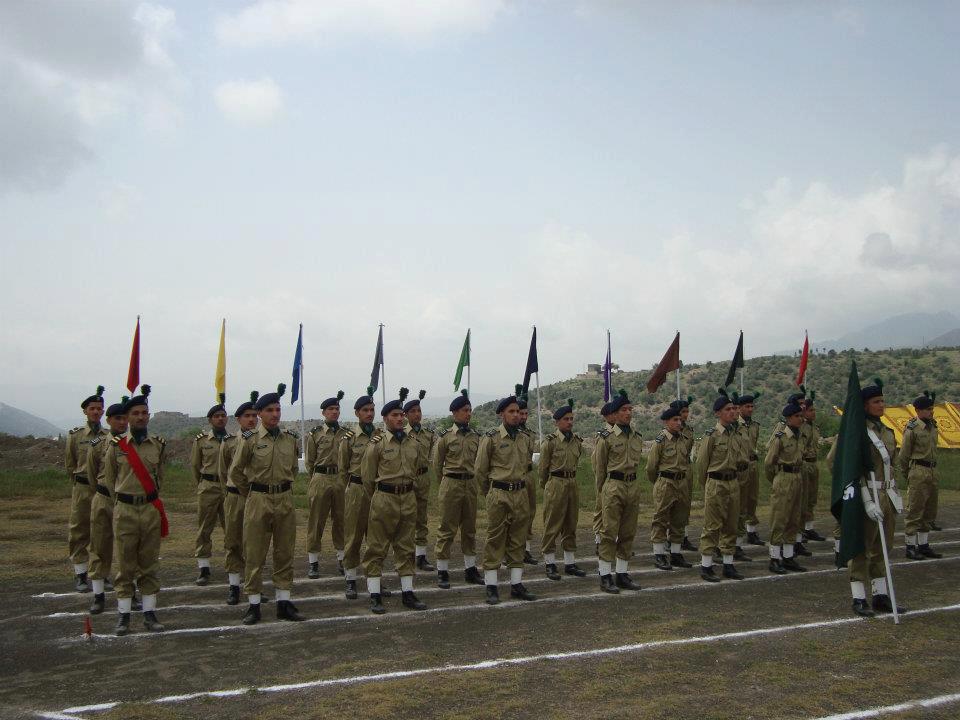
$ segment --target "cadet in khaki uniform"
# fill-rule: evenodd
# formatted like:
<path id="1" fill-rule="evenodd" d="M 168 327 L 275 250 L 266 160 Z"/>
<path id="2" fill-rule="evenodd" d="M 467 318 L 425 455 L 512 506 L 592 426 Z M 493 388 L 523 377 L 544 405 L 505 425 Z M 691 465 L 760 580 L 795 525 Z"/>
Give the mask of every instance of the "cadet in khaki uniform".
<path id="1" fill-rule="evenodd" d="M 476 563 L 476 520 L 478 504 L 478 492 L 474 474 L 480 434 L 469 426 L 472 413 L 472 407 L 465 389 L 452 402 L 449 407 L 454 424 L 451 428 L 438 431 L 432 454 L 432 463 L 436 474 L 440 479 L 438 499 L 440 518 L 436 543 L 438 586 L 445 589 L 450 588 L 449 571 L 450 548 L 459 529 L 461 546 L 464 557 L 464 580 L 469 584 L 484 584 Z"/>
<path id="2" fill-rule="evenodd" d="M 259 416 L 254 406 L 259 397 L 259 392 L 253 391 L 250 395 L 250 400 L 239 405 L 234 414 L 239 424 L 239 433 L 228 435 L 220 445 L 219 475 L 226 492 L 224 503 L 224 534 L 225 568 L 228 575 L 229 590 L 227 605 L 239 605 L 241 578 L 245 568 L 243 549 L 243 527 L 246 498 L 234 482 L 230 479 L 229 470 L 244 432 L 255 430 Z"/>
<path id="3" fill-rule="evenodd" d="M 740 397 L 738 427 L 744 439 L 748 454 L 747 458 L 748 468 L 741 476 L 741 503 L 738 530 L 739 546 L 746 544 L 763 546 L 765 544 L 759 537 L 759 521 L 756 514 L 759 492 L 759 474 L 757 449 L 759 440 L 760 426 L 753 418 L 755 403 L 762 393 L 756 392 Z"/>
<path id="4" fill-rule="evenodd" d="M 357 599 L 356 582 L 362 544 L 367 532 L 370 501 L 362 485 L 361 470 L 362 459 L 367 446 L 372 438 L 381 436 L 382 430 L 374 428 L 375 403 L 372 397 L 373 387 L 367 387 L 367 394 L 359 397 L 354 404 L 355 413 L 358 420 L 358 427 L 347 432 L 339 446 L 339 467 L 346 481 L 345 502 L 345 555 L 344 559 L 346 588 L 345 595 L 347 599 Z M 381 585 L 381 596 L 389 596 L 388 592 Z"/>
<path id="5" fill-rule="evenodd" d="M 686 446 L 685 457 L 690 461 L 696 438 L 688 423 L 690 412 L 690 408 L 693 398 L 689 396 L 684 400 L 678 400 L 671 402 L 671 407 L 677 407 L 680 412 L 681 424 L 680 435 Z M 686 500 L 682 520 L 682 530 L 683 538 L 681 542 L 681 551 L 697 552 L 698 548 L 690 541 L 688 524 L 691 510 L 694 487 L 694 474 L 691 470 L 688 474 Z"/>
<path id="6" fill-rule="evenodd" d="M 90 563 L 89 576 L 94 595 L 94 599 L 90 609 L 90 614 L 101 614 L 105 607 L 105 589 L 112 589 L 112 584 L 108 587 L 113 554 L 113 518 L 114 500 L 103 481 L 103 458 L 109 443 L 109 438 L 118 437 L 126 433 L 128 426 L 124 404 L 130 399 L 124 396 L 119 403 L 112 404 L 107 408 L 106 415 L 110 432 L 108 436 L 99 436 L 91 441 L 86 463 L 86 476 L 96 491 L 91 503 L 91 530 L 89 550 Z"/>
<path id="7" fill-rule="evenodd" d="M 769 546 L 769 571 L 776 574 L 784 574 L 788 571 L 804 572 L 805 568 L 799 565 L 794 555 L 794 539 L 800 524 L 800 498 L 803 479 L 802 475 L 803 437 L 800 429 L 803 423 L 802 408 L 796 404 L 788 404 L 782 410 L 785 426 L 775 431 L 768 442 L 764 463 L 766 479 L 773 483 L 771 495 L 771 536 Z"/>
<path id="8" fill-rule="evenodd" d="M 801 535 L 804 542 L 808 540 L 822 542 L 827 540 L 814 529 L 814 514 L 818 498 L 819 486 L 819 474 L 818 455 L 821 436 L 819 430 L 816 425 L 815 391 L 811 391 L 809 397 L 801 405 L 807 433 L 807 445 L 804 449 L 803 456 L 804 498 L 805 502 L 802 512 L 801 520 L 803 524 Z"/>
<path id="9" fill-rule="evenodd" d="M 739 423 L 741 399 L 735 391 L 731 397 L 736 413 L 734 422 L 735 436 L 738 447 L 738 456 L 736 464 L 738 496 L 737 536 L 735 542 L 734 560 L 740 562 L 752 562 L 751 558 L 744 553 L 743 546 L 746 541 L 745 525 L 742 521 L 742 508 L 747 485 L 749 481 L 749 472 L 750 464 L 749 457 L 753 454 L 749 446 L 750 439 L 745 427 Z M 716 550 L 714 560 L 718 558 Z"/>
<path id="10" fill-rule="evenodd" d="M 718 397 L 712 406 L 717 420 L 716 425 L 705 433 L 699 449 L 696 468 L 696 474 L 704 488 L 704 525 L 700 541 L 701 563 L 701 577 L 708 582 L 717 582 L 721 579 L 714 574 L 712 557 L 715 550 L 719 549 L 723 564 L 723 578 L 743 580 L 733 563 L 737 534 L 737 523 L 739 516 L 739 490 L 737 464 L 740 460 L 741 444 L 738 437 L 736 408 L 724 389 L 720 388 Z"/>
<path id="11" fill-rule="evenodd" d="M 338 465 L 339 447 L 348 430 L 339 424 L 340 402 L 345 395 L 342 390 L 334 397 L 326 399 L 320 404 L 325 423 L 310 430 L 306 438 L 306 466 L 311 474 L 307 492 L 309 510 L 307 528 L 308 578 L 315 579 L 320 577 L 319 558 L 323 533 L 328 516 L 332 519 L 332 540 L 336 554 L 338 570 L 343 575 L 344 542 L 344 506 L 346 477 Z"/>
<path id="12" fill-rule="evenodd" d="M 579 515 L 579 495 L 576 476 L 584 438 L 572 431 L 574 420 L 573 399 L 568 399 L 567 404 L 556 409 L 553 416 L 557 429 L 545 437 L 541 447 L 538 469 L 540 484 L 544 494 L 543 517 L 544 534 L 541 545 L 548 579 L 559 581 L 561 577 L 557 570 L 555 551 L 558 539 L 563 553 L 565 574 L 583 578 L 587 573 L 577 566 L 575 560 L 577 523 Z"/>
<path id="13" fill-rule="evenodd" d="M 165 532 L 166 518 L 159 492 L 162 487 L 167 444 L 160 436 L 148 434 L 149 412 L 147 399 L 151 389 L 149 385 L 142 385 L 141 394 L 130 399 L 124 406 L 130 426 L 126 434 L 112 438 L 103 458 L 103 484 L 116 500 L 114 511 L 114 551 L 118 566 L 115 582 L 119 616 L 115 631 L 118 636 L 128 634 L 135 582 L 142 594 L 143 621 L 146 629 L 156 633 L 165 630 L 156 618 L 157 594 L 160 586 L 158 576 L 160 545 Z M 142 478 L 135 472 L 139 461 L 148 475 Z"/>
<path id="14" fill-rule="evenodd" d="M 932 550 L 929 545 L 929 533 L 936 517 L 938 506 L 938 492 L 936 472 L 936 451 L 938 440 L 938 428 L 933 416 L 935 394 L 926 391 L 912 402 L 917 416 L 908 422 L 904 431 L 899 458 L 902 474 L 908 481 L 908 508 L 905 525 L 906 556 L 911 559 L 940 558 L 941 554 Z"/>
<path id="15" fill-rule="evenodd" d="M 406 424 L 404 430 L 409 437 L 416 441 L 420 452 L 417 463 L 415 483 L 415 490 L 417 505 L 417 512 L 415 537 L 416 568 L 431 573 L 437 569 L 427 561 L 428 528 L 427 523 L 430 488 L 429 463 L 435 436 L 432 430 L 422 426 L 422 411 L 420 403 L 426 394 L 426 390 L 419 390 L 419 397 L 406 402 L 403 406 L 403 411 L 406 417 Z"/>
<path id="16" fill-rule="evenodd" d="M 681 434 L 682 424 L 680 407 L 672 403 L 660 416 L 665 428 L 657 435 L 647 460 L 646 469 L 647 478 L 653 485 L 653 497 L 654 507 L 651 528 L 651 541 L 653 545 L 655 565 L 660 570 L 672 570 L 674 566 L 688 568 L 693 566 L 683 558 L 681 546 L 688 496 L 689 457 L 686 442 Z"/>
<path id="17" fill-rule="evenodd" d="M 201 587 L 209 583 L 211 574 L 210 561 L 212 553 L 212 533 L 217 524 L 224 528 L 224 511 L 223 507 L 226 491 L 220 475 L 221 451 L 224 440 L 234 437 L 226 431 L 227 416 L 224 404 L 226 395 L 221 393 L 219 397 L 220 402 L 208 410 L 207 419 L 211 426 L 210 430 L 200 433 L 195 437 L 192 448 L 190 461 L 193 478 L 197 486 L 198 529 L 195 554 L 199 570 L 199 574 L 195 582 Z"/>
<path id="18" fill-rule="evenodd" d="M 245 569 L 244 589 L 248 597 L 249 606 L 241 622 L 249 626 L 261 620 L 262 569 L 273 540 L 273 579 L 277 601 L 276 614 L 278 619 L 298 621 L 303 619 L 290 599 L 293 577 L 293 559 L 296 537 L 296 517 L 291 488 L 298 472 L 299 447 L 296 433 L 280 429 L 281 409 L 280 400 L 287 386 L 281 383 L 276 393 L 268 393 L 260 396 L 254 406 L 259 415 L 260 428 L 243 432 L 227 476 L 246 498 L 243 529 Z"/>
<path id="19" fill-rule="evenodd" d="M 592 458 L 596 482 L 603 485 L 602 496 L 603 519 L 598 564 L 602 590 L 615 594 L 621 589 L 640 590 L 640 586 L 632 581 L 628 572 L 638 520 L 640 490 L 637 481 L 637 469 L 642 456 L 643 443 L 641 434 L 631 428 L 632 406 L 625 390 L 619 390 L 609 407 L 614 426 L 612 430 L 603 430 L 599 432 Z M 611 574 L 616 560 L 615 577 Z"/>
<path id="20" fill-rule="evenodd" d="M 499 566 L 505 560 L 510 569 L 511 597 L 528 601 L 537 599 L 522 584 L 524 546 L 529 530 L 529 503 L 526 487 L 530 457 L 528 441 L 519 428 L 520 411 L 517 396 L 508 396 L 499 402 L 496 409 L 502 420 L 499 427 L 489 431 L 481 437 L 476 459 L 475 476 L 482 493 L 486 496 L 487 522 L 487 540 L 483 555 L 484 577 L 487 604 L 498 604 L 500 600 L 497 584 Z"/>
<path id="21" fill-rule="evenodd" d="M 537 495 L 536 478 L 533 468 L 534 458 L 540 454 L 536 452 L 536 441 L 533 432 L 527 428 L 527 422 L 529 418 L 528 400 L 527 395 L 521 384 L 516 384 L 515 393 L 518 400 L 518 406 L 520 410 L 519 421 L 520 434 L 527 440 L 529 461 L 525 478 L 529 509 L 530 513 L 523 560 L 524 564 L 536 565 L 538 561 L 532 555 L 532 545 L 533 525 L 535 517 L 537 504 Z"/>
<path id="22" fill-rule="evenodd" d="M 599 556 L 599 550 L 602 527 L 602 487 L 606 477 L 595 476 L 595 490 L 596 494 L 595 503 L 595 509 L 593 517 L 593 525 L 596 554 Z M 612 420 L 612 416 L 610 412 L 611 403 L 607 402 L 600 408 L 600 414 L 604 422 L 604 430 L 612 431 L 614 426 Z"/>
<path id="23" fill-rule="evenodd" d="M 381 410 L 385 428 L 384 433 L 370 440 L 364 452 L 361 464 L 361 476 L 364 490 L 370 500 L 366 550 L 363 561 L 372 612 L 380 615 L 387 610 L 382 602 L 380 582 L 384 560 L 392 546 L 395 566 L 400 579 L 403 606 L 415 610 L 426 610 L 426 605 L 417 598 L 413 590 L 414 567 L 414 540 L 417 518 L 417 504 L 415 484 L 422 451 L 416 439 L 409 436 L 403 429 L 405 421 L 403 405 L 409 391 L 401 387 L 398 399 L 386 403 Z"/>
<path id="24" fill-rule="evenodd" d="M 91 504 L 95 490 L 85 472 L 87 456 L 92 440 L 107 437 L 107 431 L 99 424 L 104 411 L 103 386 L 97 386 L 97 392 L 82 401 L 81 407 L 86 417 L 86 424 L 70 431 L 67 438 L 65 453 L 65 467 L 71 481 L 71 507 L 68 532 L 68 547 L 75 575 L 75 588 L 77 592 L 84 593 L 89 592 L 88 571 L 90 532 Z"/>

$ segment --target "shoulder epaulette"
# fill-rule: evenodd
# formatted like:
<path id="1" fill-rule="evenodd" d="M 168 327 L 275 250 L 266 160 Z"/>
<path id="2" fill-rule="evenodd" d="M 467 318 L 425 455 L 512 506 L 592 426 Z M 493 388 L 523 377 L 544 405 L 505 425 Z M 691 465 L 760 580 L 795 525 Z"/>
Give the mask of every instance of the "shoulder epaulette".
<path id="1" fill-rule="evenodd" d="M 116 445 L 118 445 L 120 440 L 121 436 L 112 436 L 111 438 L 111 442 Z"/>
<path id="2" fill-rule="evenodd" d="M 374 434 L 370 439 L 370 443 L 378 443 L 382 441 L 384 437 L 381 433 L 381 435 L 378 435 Z"/>
<path id="3" fill-rule="evenodd" d="M 75 427 L 69 431 L 69 434 L 74 434 L 82 430 L 84 428 L 80 427 Z"/>
<path id="4" fill-rule="evenodd" d="M 248 429 L 250 430 L 246 430 L 241 433 L 241 437 L 244 439 L 248 439 L 257 431 L 254 429 Z"/>
<path id="5" fill-rule="evenodd" d="M 704 437 L 711 435 L 716 431 L 715 427 L 709 429 L 704 432 Z"/>
<path id="6" fill-rule="evenodd" d="M 343 437 L 343 439 L 349 439 L 355 436 L 354 432 L 346 428 Z"/>
<path id="7" fill-rule="evenodd" d="M 655 437 L 654 441 L 657 443 L 663 443 L 666 438 L 666 434 L 662 431 Z"/>
<path id="8" fill-rule="evenodd" d="M 196 440 L 201 440 L 205 435 L 205 433 L 203 432 L 199 432 L 195 437 Z"/>
<path id="9" fill-rule="evenodd" d="M 606 438 L 610 436 L 611 432 L 608 430 L 605 429 L 598 431 L 597 435 L 602 438 Z"/>
<path id="10" fill-rule="evenodd" d="M 100 435 L 100 436 L 95 437 L 90 443 L 91 447 L 93 447 L 100 443 L 104 438 L 105 436 Z"/>
<path id="11" fill-rule="evenodd" d="M 498 434 L 499 430 L 496 428 L 486 431 L 485 435 L 488 436 L 492 437 Z"/>
<path id="12" fill-rule="evenodd" d="M 585 441 L 584 440 L 584 438 L 580 435 L 574 432 L 573 437 L 576 439 L 581 442 Z"/>
<path id="13" fill-rule="evenodd" d="M 160 443 L 161 445 L 165 445 L 166 441 L 162 436 L 158 435 L 152 435 L 151 438 L 156 441 Z"/>
<path id="14" fill-rule="evenodd" d="M 783 437 L 786 433 L 782 430 L 777 430 L 774 434 L 775 437 Z"/>
<path id="15" fill-rule="evenodd" d="M 286 429 L 285 428 L 283 432 L 292 436 L 297 439 L 299 439 L 299 434 L 292 430 Z"/>
<path id="16" fill-rule="evenodd" d="M 315 426 L 308 431 L 308 434 L 312 434 L 322 429 L 322 426 Z"/>
<path id="17" fill-rule="evenodd" d="M 439 437 L 443 437 L 444 436 L 450 431 L 449 428 L 445 428 L 438 431 L 437 433 Z"/>
<path id="18" fill-rule="evenodd" d="M 906 428 L 908 428 L 912 429 L 918 426 L 918 419 L 916 418 L 911 418 L 906 425 Z"/>

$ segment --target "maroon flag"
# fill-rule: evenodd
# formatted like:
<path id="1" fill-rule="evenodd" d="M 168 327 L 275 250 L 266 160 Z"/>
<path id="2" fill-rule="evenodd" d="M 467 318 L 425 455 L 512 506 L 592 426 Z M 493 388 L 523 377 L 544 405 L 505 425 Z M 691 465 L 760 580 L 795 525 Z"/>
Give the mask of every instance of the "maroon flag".
<path id="1" fill-rule="evenodd" d="M 680 334 L 678 331 L 675 338 L 669 347 L 652 375 L 649 379 L 646 388 L 649 393 L 654 393 L 666 380 L 668 373 L 680 368 Z"/>
<path id="2" fill-rule="evenodd" d="M 129 391 L 134 394 L 139 383 L 139 366 L 140 344 L 140 333 L 139 316 L 137 316 L 136 328 L 132 346 L 126 386 Z"/>
<path id="3" fill-rule="evenodd" d="M 796 383 L 799 386 L 803 384 L 806 370 L 807 370 L 809 351 L 808 335 L 805 331 L 805 339 L 801 356 Z"/>

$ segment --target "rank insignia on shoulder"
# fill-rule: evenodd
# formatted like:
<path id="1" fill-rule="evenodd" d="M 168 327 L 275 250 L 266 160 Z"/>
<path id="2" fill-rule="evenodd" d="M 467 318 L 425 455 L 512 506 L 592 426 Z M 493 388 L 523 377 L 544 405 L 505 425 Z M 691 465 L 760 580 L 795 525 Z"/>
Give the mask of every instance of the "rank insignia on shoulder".
<path id="1" fill-rule="evenodd" d="M 114 444 L 118 445 L 120 440 L 122 436 L 114 436 L 112 437 L 111 438 L 111 442 Z"/>
<path id="2" fill-rule="evenodd" d="M 382 441 L 384 436 L 382 435 L 375 435 L 370 438 L 370 443 L 378 443 Z"/>
<path id="3" fill-rule="evenodd" d="M 347 429 L 346 429 L 343 436 L 343 439 L 350 439 L 354 437 L 355 435 L 351 430 Z"/>
<path id="4" fill-rule="evenodd" d="M 297 439 L 299 439 L 299 434 L 292 430 L 286 429 L 283 432 Z"/>
<path id="5" fill-rule="evenodd" d="M 785 436 L 785 432 L 783 430 L 779 430 L 774 433 L 774 436 L 778 438 L 781 437 Z"/>
<path id="6" fill-rule="evenodd" d="M 489 430 L 485 433 L 488 436 L 493 437 L 500 431 L 496 428 Z"/>
<path id="7" fill-rule="evenodd" d="M 574 432 L 573 436 L 575 439 L 581 442 L 583 442 L 584 438 L 578 434 Z"/>
<path id="8" fill-rule="evenodd" d="M 654 441 L 657 443 L 663 443 L 666 438 L 664 434 L 661 431 L 661 433 L 657 435 Z"/>
<path id="9" fill-rule="evenodd" d="M 205 434 L 204 432 L 199 432 L 195 437 L 196 440 L 200 440 L 204 438 Z"/>
<path id="10" fill-rule="evenodd" d="M 101 442 L 103 440 L 104 436 L 98 436 L 90 441 L 90 443 L 91 447 L 95 446 Z"/>
<path id="11" fill-rule="evenodd" d="M 438 436 L 441 437 L 445 436 L 449 431 L 449 429 L 445 428 L 446 429 L 442 429 L 437 432 Z"/>
<path id="12" fill-rule="evenodd" d="M 918 419 L 916 418 L 911 418 L 906 425 L 906 427 L 912 429 L 918 426 Z"/>
<path id="13" fill-rule="evenodd" d="M 75 427 L 69 431 L 69 434 L 74 434 L 81 431 L 83 429 L 80 427 Z"/>
<path id="14" fill-rule="evenodd" d="M 597 435 L 600 437 L 605 438 L 609 437 L 612 433 L 608 430 L 605 429 L 598 431 Z"/>
<path id="15" fill-rule="evenodd" d="M 322 426 L 315 426 L 308 431 L 308 434 L 312 434 L 318 431 L 322 430 Z"/>
<path id="16" fill-rule="evenodd" d="M 152 435 L 151 438 L 162 445 L 165 445 L 166 443 L 165 439 L 159 435 Z"/>
<path id="17" fill-rule="evenodd" d="M 712 435 L 716 430 L 715 426 L 714 428 L 707 429 L 704 433 L 704 437 Z"/>
<path id="18" fill-rule="evenodd" d="M 250 429 L 242 432 L 241 435 L 243 439 L 247 439 L 254 435 L 256 431 L 254 430 L 256 429 Z"/>

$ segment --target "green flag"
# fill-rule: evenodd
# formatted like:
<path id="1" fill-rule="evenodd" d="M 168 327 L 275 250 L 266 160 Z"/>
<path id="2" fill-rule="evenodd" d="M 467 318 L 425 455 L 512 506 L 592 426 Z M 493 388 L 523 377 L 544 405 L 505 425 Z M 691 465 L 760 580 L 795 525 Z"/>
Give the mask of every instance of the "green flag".
<path id="1" fill-rule="evenodd" d="M 468 329 L 465 339 L 455 375 L 454 382 L 455 390 L 459 390 L 461 382 L 464 367 L 468 367 L 470 364 L 470 329 Z"/>
<path id="2" fill-rule="evenodd" d="M 860 484 L 861 478 L 869 474 L 873 467 L 870 451 L 870 442 L 867 436 L 866 421 L 856 363 L 852 361 L 843 415 L 837 439 L 832 470 L 832 498 L 831 511 L 840 525 L 840 561 L 843 563 L 864 552 L 864 515 Z"/>
<path id="3" fill-rule="evenodd" d="M 741 330 L 734 356 L 733 358 L 724 383 L 724 388 L 734 382 L 736 370 L 744 367 L 744 351 L 743 344 L 744 342 L 743 331 Z"/>

